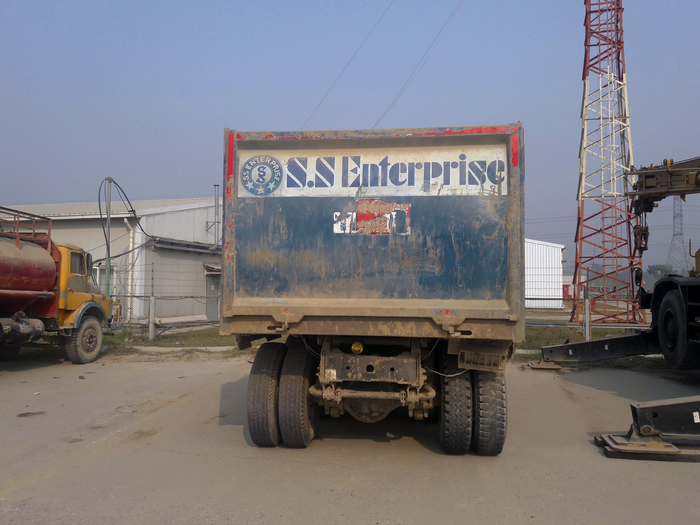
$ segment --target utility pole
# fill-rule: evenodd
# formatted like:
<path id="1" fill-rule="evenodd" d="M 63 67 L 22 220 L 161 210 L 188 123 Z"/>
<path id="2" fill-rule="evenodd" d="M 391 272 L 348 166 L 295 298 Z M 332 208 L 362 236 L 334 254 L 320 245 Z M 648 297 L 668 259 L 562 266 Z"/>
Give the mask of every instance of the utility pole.
<path id="1" fill-rule="evenodd" d="M 214 186 L 214 221 L 206 221 L 206 230 L 211 231 L 213 227 L 214 244 L 218 246 L 221 244 L 221 232 L 219 228 L 221 222 L 220 217 L 219 190 L 220 185 L 216 184 Z"/>

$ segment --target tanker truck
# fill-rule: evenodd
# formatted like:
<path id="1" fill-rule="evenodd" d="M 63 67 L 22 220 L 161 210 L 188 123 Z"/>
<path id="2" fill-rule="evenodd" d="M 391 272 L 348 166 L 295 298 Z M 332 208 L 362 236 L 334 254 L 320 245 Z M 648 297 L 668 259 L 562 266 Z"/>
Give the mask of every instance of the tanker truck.
<path id="1" fill-rule="evenodd" d="M 506 439 L 506 362 L 525 335 L 523 258 L 524 244 L 523 197 L 524 169 L 522 124 L 500 126 L 303 132 L 248 132 L 226 129 L 224 150 L 225 222 L 222 271 L 221 334 L 235 335 L 240 348 L 250 347 L 253 340 L 266 339 L 256 353 L 248 381 L 247 416 L 251 439 L 257 446 L 303 448 L 312 444 L 319 414 L 336 417 L 348 414 L 362 423 L 376 423 L 397 409 L 415 420 L 438 419 L 440 444 L 447 454 L 498 455 Z"/>
<path id="2" fill-rule="evenodd" d="M 72 363 L 81 364 L 93 362 L 101 351 L 103 332 L 109 330 L 113 322 L 118 321 L 120 305 L 111 301 L 91 280 L 92 257 L 82 249 L 67 243 L 54 243 L 51 239 L 51 219 L 7 208 L 0 207 L 0 359 L 11 359 L 16 357 L 22 346 L 29 345 L 41 339 L 65 349 L 66 356 Z"/>

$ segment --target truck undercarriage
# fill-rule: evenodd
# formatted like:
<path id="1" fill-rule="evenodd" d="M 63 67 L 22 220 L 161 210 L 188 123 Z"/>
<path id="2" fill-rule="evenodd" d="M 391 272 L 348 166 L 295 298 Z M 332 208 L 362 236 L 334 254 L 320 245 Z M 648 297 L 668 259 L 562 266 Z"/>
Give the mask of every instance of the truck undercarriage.
<path id="1" fill-rule="evenodd" d="M 362 423 L 373 423 L 382 420 L 395 409 L 406 408 L 409 417 L 419 420 L 435 415 L 440 423 L 440 442 L 448 454 L 464 454 L 470 450 L 481 455 L 496 455 L 502 451 L 506 434 L 506 398 L 504 368 L 507 346 L 503 345 L 503 354 L 494 366 L 479 365 L 480 369 L 466 368 L 467 364 L 459 359 L 460 354 L 449 354 L 447 340 L 435 339 L 394 338 L 319 337 L 289 336 L 285 342 L 265 342 L 258 350 L 251 372 L 248 394 L 248 414 L 249 428 L 253 442 L 260 446 L 274 446 L 282 442 L 289 447 L 298 448 L 307 447 L 313 438 L 316 419 L 321 412 L 334 418 L 347 413 Z"/>

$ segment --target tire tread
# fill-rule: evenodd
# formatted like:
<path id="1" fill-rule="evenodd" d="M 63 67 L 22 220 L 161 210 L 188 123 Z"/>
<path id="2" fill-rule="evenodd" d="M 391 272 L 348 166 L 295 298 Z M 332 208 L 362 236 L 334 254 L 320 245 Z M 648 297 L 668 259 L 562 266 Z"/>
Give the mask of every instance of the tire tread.
<path id="1" fill-rule="evenodd" d="M 280 379 L 279 398 L 278 406 L 280 430 L 284 445 L 293 448 L 305 448 L 309 446 L 314 437 L 316 412 L 310 412 L 308 402 L 308 391 L 312 377 L 315 360 L 301 345 L 292 345 L 289 349 L 285 358 Z"/>
<path id="2" fill-rule="evenodd" d="M 456 362 L 456 356 L 444 355 L 442 370 L 447 376 L 461 372 L 463 374 L 453 377 L 442 377 L 442 401 L 440 413 L 440 440 L 444 453 L 452 455 L 464 455 L 469 451 L 471 442 L 472 432 L 472 389 L 470 373 L 459 369 Z"/>
<path id="3" fill-rule="evenodd" d="M 265 343 L 258 348 L 251 370 L 248 383 L 247 400 L 247 413 L 249 433 L 254 444 L 261 447 L 274 447 L 280 443 L 280 436 L 277 411 L 279 378 L 287 347 L 281 343 Z"/>
<path id="4" fill-rule="evenodd" d="M 507 427 L 507 412 L 505 374 L 501 373 L 478 371 L 473 371 L 475 400 L 474 407 L 474 425 L 473 448 L 478 455 L 493 456 L 501 453 L 505 443 Z"/>

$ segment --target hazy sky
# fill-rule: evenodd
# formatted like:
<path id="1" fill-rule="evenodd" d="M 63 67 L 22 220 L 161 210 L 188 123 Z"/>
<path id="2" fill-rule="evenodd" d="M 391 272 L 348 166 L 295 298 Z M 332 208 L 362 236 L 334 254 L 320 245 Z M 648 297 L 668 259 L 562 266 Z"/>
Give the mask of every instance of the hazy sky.
<path id="1" fill-rule="evenodd" d="M 361 1 L 65 1 L 0 0 L 0 205 L 96 201 L 100 181 L 112 176 L 133 199 L 210 196 L 223 175 L 223 127 L 245 130 L 299 130 L 387 7 L 391 0 Z M 468 126 L 524 122 L 526 143 L 526 236 L 568 245 L 565 258 L 573 262 L 584 33 L 583 0 L 465 1 L 417 77 L 378 127 Z M 700 98 L 697 93 L 700 47 L 697 42 L 700 3 L 696 0 L 626 0 L 624 15 L 626 57 L 634 158 L 637 165 L 698 156 Z M 459 1 L 395 1 L 308 124 L 306 130 L 371 128 L 391 103 Z M 672 203 L 670 199 L 649 216 L 652 249 L 645 256 L 645 264 L 665 263 L 671 237 Z M 685 236 L 700 245 L 700 196 L 689 198 L 685 209 Z"/>

